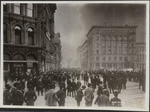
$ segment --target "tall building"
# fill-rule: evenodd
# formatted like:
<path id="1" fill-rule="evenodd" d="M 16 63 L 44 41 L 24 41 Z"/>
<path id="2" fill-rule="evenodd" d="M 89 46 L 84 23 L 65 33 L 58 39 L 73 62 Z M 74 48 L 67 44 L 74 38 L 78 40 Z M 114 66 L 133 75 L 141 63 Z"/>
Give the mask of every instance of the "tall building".
<path id="1" fill-rule="evenodd" d="M 61 45 L 60 36 L 61 38 L 60 33 L 55 33 L 54 39 L 55 49 L 56 47 L 55 52 L 55 59 L 56 57 L 55 62 L 55 67 L 56 69 L 60 69 L 61 65 L 62 56 L 61 53 Z"/>
<path id="2" fill-rule="evenodd" d="M 83 69 L 88 69 L 88 54 L 87 43 L 87 39 L 82 45 L 78 47 L 78 59 L 80 63 L 80 67 Z"/>
<path id="3" fill-rule="evenodd" d="M 10 3 L 8 4 L 4 4 L 3 7 L 3 16 L 4 14 L 3 21 L 3 33 L 4 53 L 4 73 L 7 74 L 13 73 L 11 74 L 25 73 L 27 69 L 31 69 L 33 71 L 40 71 L 38 70 L 45 72 L 49 69 L 46 68 L 49 68 L 53 66 L 52 60 L 53 61 L 55 61 L 55 55 L 56 49 L 54 41 L 53 43 L 54 37 L 54 15 L 56 8 L 56 4 L 16 4 Z"/>
<path id="4" fill-rule="evenodd" d="M 111 70 L 121 69 L 125 69 L 130 68 L 134 69 L 134 60 L 135 52 L 136 34 L 136 30 L 137 26 L 130 26 L 127 25 L 123 26 L 92 26 L 88 33 L 87 34 L 87 39 L 84 44 L 86 43 L 87 45 L 87 50 L 88 54 L 87 59 L 88 65 L 88 69 L 101 69 L 103 68 Z M 82 47 L 81 48 L 82 50 Z"/>
<path id="5" fill-rule="evenodd" d="M 135 50 L 135 55 L 136 53 L 135 60 L 135 69 L 138 70 L 145 70 L 146 66 L 146 47 L 145 43 L 136 43 L 135 47 L 136 45 Z"/>

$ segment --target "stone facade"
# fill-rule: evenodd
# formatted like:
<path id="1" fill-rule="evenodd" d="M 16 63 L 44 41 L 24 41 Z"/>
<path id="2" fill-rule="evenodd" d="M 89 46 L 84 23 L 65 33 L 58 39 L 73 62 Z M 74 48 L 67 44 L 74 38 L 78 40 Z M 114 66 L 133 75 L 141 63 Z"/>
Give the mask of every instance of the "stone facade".
<path id="1" fill-rule="evenodd" d="M 86 34 L 87 38 L 86 42 L 87 46 L 87 53 L 88 51 L 87 59 L 84 59 L 84 61 L 87 60 L 88 64 L 88 69 L 103 69 L 103 68 L 111 70 L 125 69 L 129 68 L 133 69 L 135 68 L 135 64 L 134 60 L 135 54 L 136 34 L 136 30 L 137 26 L 131 26 L 125 25 L 127 26 L 92 26 L 87 35 Z M 82 45 L 81 44 L 80 49 L 82 49 Z"/>
<path id="2" fill-rule="evenodd" d="M 145 43 L 136 43 L 135 52 L 136 56 L 135 57 L 135 66 L 136 70 L 145 70 L 146 68 L 146 47 Z"/>
<path id="3" fill-rule="evenodd" d="M 54 15 L 56 8 L 56 4 L 4 4 L 3 9 L 3 13 L 4 17 L 3 22 L 3 33 L 4 53 L 4 73 L 25 73 L 28 68 L 32 69 L 32 71 L 40 71 L 47 72 L 45 71 L 50 70 L 46 68 L 51 68 L 56 69 L 54 63 L 51 61 L 55 62 L 55 55 L 54 55 L 56 51 L 55 43 L 53 42 L 54 36 Z M 52 61 L 51 57 L 53 57 Z"/>

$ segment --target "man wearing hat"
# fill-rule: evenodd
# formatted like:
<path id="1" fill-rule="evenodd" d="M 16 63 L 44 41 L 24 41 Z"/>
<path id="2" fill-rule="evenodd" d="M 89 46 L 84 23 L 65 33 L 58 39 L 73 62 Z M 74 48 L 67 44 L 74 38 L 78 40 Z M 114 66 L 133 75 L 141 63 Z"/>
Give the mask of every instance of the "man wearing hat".
<path id="1" fill-rule="evenodd" d="M 5 89 L 3 93 L 3 104 L 6 105 L 11 105 L 12 101 L 12 96 L 10 91 L 10 87 L 11 88 L 9 84 L 6 84 Z"/>
<path id="2" fill-rule="evenodd" d="M 20 84 L 17 82 L 12 85 L 14 86 L 11 91 L 12 95 L 12 104 L 15 105 L 23 105 L 23 93 L 22 93 Z"/>
<path id="3" fill-rule="evenodd" d="M 58 98 L 56 93 L 54 89 L 55 89 L 55 85 L 54 84 L 50 84 L 49 86 L 49 90 L 50 91 L 46 92 L 45 97 L 46 102 L 46 106 L 57 106 L 57 104 Z"/>
<path id="4" fill-rule="evenodd" d="M 59 88 L 61 89 L 57 91 L 58 102 L 59 106 L 65 106 L 65 102 L 66 94 L 64 89 L 65 89 L 63 85 L 64 84 L 60 84 Z"/>
<path id="5" fill-rule="evenodd" d="M 91 83 L 88 83 L 88 88 L 86 88 L 84 92 L 85 100 L 85 105 L 88 106 L 92 106 L 92 102 L 94 98 L 94 91 L 92 87 Z"/>
<path id="6" fill-rule="evenodd" d="M 97 99 L 96 98 L 95 104 L 98 104 L 98 106 L 105 106 L 105 107 L 110 105 L 108 94 L 108 90 L 106 89 L 104 89 L 103 92 L 103 94 L 100 94 Z"/>
<path id="7" fill-rule="evenodd" d="M 83 92 L 84 88 L 85 90 L 85 86 L 80 87 L 82 86 L 80 85 L 81 86 L 77 89 L 77 93 L 75 99 L 77 102 L 77 106 L 80 106 L 80 103 L 82 100 L 83 95 L 84 97 Z"/>
<path id="8" fill-rule="evenodd" d="M 114 90 L 114 98 L 111 99 L 111 106 L 117 107 L 121 107 L 122 106 L 121 103 L 121 99 L 118 98 L 118 92 L 119 94 L 118 90 Z"/>

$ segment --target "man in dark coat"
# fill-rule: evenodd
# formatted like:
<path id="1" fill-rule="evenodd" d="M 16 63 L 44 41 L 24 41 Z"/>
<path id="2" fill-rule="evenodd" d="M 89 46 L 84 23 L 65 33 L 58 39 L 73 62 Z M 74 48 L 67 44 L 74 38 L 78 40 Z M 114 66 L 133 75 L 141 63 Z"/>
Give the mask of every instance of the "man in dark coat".
<path id="1" fill-rule="evenodd" d="M 82 100 L 83 95 L 84 97 L 83 92 L 84 88 L 85 90 L 85 86 L 82 86 L 81 88 L 81 86 L 77 89 L 77 93 L 75 99 L 77 102 L 77 106 L 80 106 L 80 103 Z"/>
<path id="2" fill-rule="evenodd" d="M 65 106 L 65 100 L 66 96 L 62 83 L 60 86 L 60 90 L 57 91 L 58 102 L 59 106 Z"/>
<path id="3" fill-rule="evenodd" d="M 118 98 L 118 90 L 114 90 L 114 98 L 111 99 L 111 106 L 117 107 L 121 107 L 122 106 L 121 101 L 122 100 Z"/>
<path id="4" fill-rule="evenodd" d="M 98 106 L 106 106 L 104 107 L 110 106 L 109 97 L 107 95 L 108 91 L 109 90 L 105 89 L 103 90 L 103 94 L 100 94 L 96 100 L 95 104 L 98 104 Z"/>
<path id="5" fill-rule="evenodd" d="M 77 86 L 75 81 L 74 78 L 71 84 L 72 88 L 72 96 L 74 99 L 76 92 L 76 90 Z"/>
<path id="6" fill-rule="evenodd" d="M 24 98 L 24 99 L 26 103 L 26 105 L 30 106 L 34 106 L 34 102 L 36 101 L 37 97 L 35 92 L 31 86 L 28 86 L 28 91 L 25 93 Z"/>
<path id="7" fill-rule="evenodd" d="M 11 105 L 12 101 L 12 96 L 10 91 L 10 87 L 11 88 L 9 84 L 6 84 L 5 88 L 6 88 L 3 93 L 3 104 L 6 105 Z"/>
<path id="8" fill-rule="evenodd" d="M 19 83 L 15 83 L 14 86 L 15 86 L 13 90 L 12 88 L 12 101 L 13 105 L 23 105 L 23 94 L 21 90 L 21 85 L 20 87 Z"/>

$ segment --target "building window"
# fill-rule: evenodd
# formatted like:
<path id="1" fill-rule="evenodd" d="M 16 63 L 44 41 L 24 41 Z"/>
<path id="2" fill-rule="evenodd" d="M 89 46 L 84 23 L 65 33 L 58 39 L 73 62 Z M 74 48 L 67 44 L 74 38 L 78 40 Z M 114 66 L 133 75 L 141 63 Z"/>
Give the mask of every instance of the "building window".
<path id="1" fill-rule="evenodd" d="M 96 47 L 99 48 L 99 43 L 98 44 L 97 42 Z"/>
<path id="2" fill-rule="evenodd" d="M 122 57 L 119 57 L 119 61 L 122 61 Z"/>
<path id="3" fill-rule="evenodd" d="M 9 71 L 9 63 L 4 63 L 4 71 Z"/>
<path id="4" fill-rule="evenodd" d="M 14 4 L 14 13 L 19 14 L 20 14 L 20 4 Z"/>
<path id="5" fill-rule="evenodd" d="M 30 45 L 34 45 L 34 32 L 32 28 L 28 28 L 28 44 Z"/>
<path id="6" fill-rule="evenodd" d="M 99 57 L 96 57 L 96 61 L 99 61 Z"/>
<path id="7" fill-rule="evenodd" d="M 128 61 L 128 57 L 124 57 L 124 61 Z"/>
<path id="8" fill-rule="evenodd" d="M 24 56 L 21 54 L 17 54 L 13 56 L 13 60 L 25 60 Z"/>
<path id="9" fill-rule="evenodd" d="M 99 54 L 99 50 L 96 50 L 96 54 Z"/>
<path id="10" fill-rule="evenodd" d="M 106 63 L 102 63 L 102 67 L 105 68 L 106 67 Z"/>
<path id="11" fill-rule="evenodd" d="M 96 63 L 96 67 L 99 67 L 101 65 L 98 63 Z"/>
<path id="12" fill-rule="evenodd" d="M 27 16 L 33 17 L 33 5 L 32 4 L 28 4 L 27 7 Z"/>
<path id="13" fill-rule="evenodd" d="M 107 58 L 103 57 L 103 61 L 107 60 L 105 59 Z"/>
<path id="14" fill-rule="evenodd" d="M 108 54 L 111 54 L 111 49 L 108 49 Z"/>
<path id="15" fill-rule="evenodd" d="M 114 61 L 118 60 L 117 59 L 117 57 L 114 57 Z"/>
<path id="16" fill-rule="evenodd" d="M 96 40 L 99 41 L 99 36 L 96 36 Z"/>
<path id="17" fill-rule="evenodd" d="M 15 43 L 17 44 L 21 44 L 21 28 L 19 26 L 15 26 Z"/>
<path id="18" fill-rule="evenodd" d="M 4 33 L 3 31 L 4 36 L 3 34 L 4 43 L 8 43 L 7 34 L 7 26 L 8 25 L 4 24 Z"/>
<path id="19" fill-rule="evenodd" d="M 111 61 L 111 57 L 108 57 L 108 60 Z"/>

